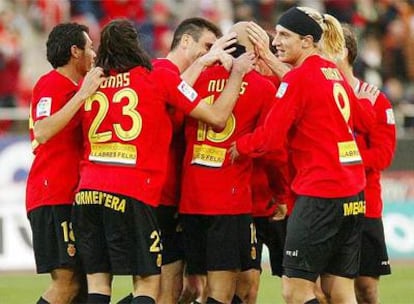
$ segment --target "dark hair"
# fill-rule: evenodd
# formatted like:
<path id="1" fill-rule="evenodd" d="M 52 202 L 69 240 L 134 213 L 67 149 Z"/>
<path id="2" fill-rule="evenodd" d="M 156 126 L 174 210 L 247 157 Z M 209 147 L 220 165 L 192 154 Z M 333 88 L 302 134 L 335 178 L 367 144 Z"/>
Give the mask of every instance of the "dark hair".
<path id="1" fill-rule="evenodd" d="M 209 21 L 205 19 L 197 17 L 193 17 L 195 18 L 190 18 L 186 19 L 180 23 L 174 33 L 174 34 L 170 50 L 174 49 L 178 46 L 181 39 L 184 34 L 190 35 L 197 43 L 204 30 L 210 31 L 216 35 L 216 37 L 222 37 L 222 32 L 216 25 Z"/>
<path id="2" fill-rule="evenodd" d="M 115 19 L 107 24 L 102 30 L 100 44 L 95 62 L 96 62 L 96 66 L 102 67 L 107 75 L 110 70 L 113 70 L 119 73 L 125 72 L 137 66 L 141 66 L 147 68 L 148 70 L 152 70 L 152 64 L 149 56 L 140 45 L 137 31 L 132 23 L 126 19 Z"/>
<path id="3" fill-rule="evenodd" d="M 351 26 L 347 24 L 342 24 L 343 31 L 345 40 L 345 47 L 347 48 L 348 52 L 347 60 L 350 65 L 352 66 L 357 58 L 358 46 L 357 42 L 357 38 L 353 31 Z"/>
<path id="4" fill-rule="evenodd" d="M 85 49 L 86 40 L 84 32 L 88 34 L 89 30 L 87 26 L 75 23 L 62 23 L 54 27 L 50 33 L 46 44 L 47 50 L 47 59 L 51 64 L 55 68 L 61 67 L 67 64 L 71 57 L 71 47 L 75 45 L 81 49 Z"/>

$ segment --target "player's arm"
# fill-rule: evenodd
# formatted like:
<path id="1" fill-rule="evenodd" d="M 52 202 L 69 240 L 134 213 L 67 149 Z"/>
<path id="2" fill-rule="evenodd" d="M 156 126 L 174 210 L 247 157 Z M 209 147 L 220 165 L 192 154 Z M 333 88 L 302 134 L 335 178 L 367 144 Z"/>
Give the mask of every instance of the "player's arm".
<path id="1" fill-rule="evenodd" d="M 272 218 L 274 220 L 281 220 L 285 218 L 287 211 L 287 207 L 288 201 L 292 199 L 293 195 L 291 188 L 290 190 L 291 178 L 288 162 L 287 149 L 284 153 L 270 153 L 265 155 L 264 158 L 265 166 L 264 166 L 269 183 L 269 187 L 272 192 L 274 201 L 276 205 L 275 212 Z"/>
<path id="2" fill-rule="evenodd" d="M 275 54 L 273 54 L 269 47 L 270 44 L 269 37 L 266 31 L 254 22 L 250 22 L 246 29 L 250 39 L 255 46 L 255 48 L 258 53 L 260 58 L 265 62 L 275 75 L 282 79 L 285 74 L 290 70 L 290 67 L 278 59 Z"/>
<path id="3" fill-rule="evenodd" d="M 284 148 L 284 144 L 289 130 L 294 123 L 297 115 L 305 108 L 302 104 L 301 90 L 297 89 L 301 86 L 295 80 L 288 82 L 282 82 L 278 89 L 276 101 L 272 106 L 265 120 L 264 125 L 257 127 L 252 133 L 246 134 L 233 143 L 229 151 L 231 155 L 231 159 L 234 160 L 240 155 L 246 155 L 250 157 L 259 157 L 268 152 L 277 152 Z"/>
<path id="4" fill-rule="evenodd" d="M 367 169 L 382 170 L 386 169 L 392 162 L 394 155 L 396 143 L 396 133 L 395 122 L 392 108 L 390 103 L 387 99 L 384 94 L 381 93 L 373 106 L 376 116 L 376 121 L 375 126 L 371 128 L 365 136 L 366 144 L 360 144 L 358 145 L 364 165 Z M 359 143 L 358 139 L 357 143 Z"/>
<path id="5" fill-rule="evenodd" d="M 246 53 L 235 59 L 233 59 L 233 66 L 229 78 L 223 91 L 213 104 L 208 104 L 202 101 L 188 114 L 195 119 L 201 120 L 209 124 L 213 127 L 219 129 L 223 129 L 235 105 L 238 98 L 242 82 L 244 75 L 251 71 L 254 67 L 254 53 Z"/>
<path id="6" fill-rule="evenodd" d="M 209 51 L 204 55 L 198 58 L 181 74 L 181 78 L 187 82 L 191 87 L 195 83 L 201 72 L 207 67 L 219 62 L 228 70 L 230 70 L 232 65 L 232 57 L 228 52 L 234 50 L 234 48 L 226 49 L 228 47 L 236 42 L 237 42 L 236 33 L 232 32 L 222 37 L 215 42 Z"/>
<path id="7" fill-rule="evenodd" d="M 63 129 L 75 115 L 86 99 L 95 92 L 104 79 L 103 77 L 103 70 L 97 66 L 87 73 L 81 87 L 75 95 L 58 111 L 50 116 L 35 122 L 33 130 L 35 140 L 41 144 L 45 143 Z"/>

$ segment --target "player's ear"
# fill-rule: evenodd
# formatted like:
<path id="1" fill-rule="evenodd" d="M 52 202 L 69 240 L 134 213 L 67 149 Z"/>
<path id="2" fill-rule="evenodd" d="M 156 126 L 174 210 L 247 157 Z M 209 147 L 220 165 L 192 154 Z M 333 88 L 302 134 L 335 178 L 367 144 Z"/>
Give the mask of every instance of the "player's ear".
<path id="1" fill-rule="evenodd" d="M 192 38 L 191 36 L 187 34 L 183 34 L 181 38 L 180 44 L 184 47 L 188 47 L 188 45 L 189 45 Z"/>
<path id="2" fill-rule="evenodd" d="M 76 45 L 72 45 L 70 50 L 71 52 L 71 56 L 75 58 L 79 58 L 80 54 L 82 54 L 79 52 L 84 51 L 77 46 Z"/>
<path id="3" fill-rule="evenodd" d="M 314 40 L 312 36 L 310 35 L 305 35 L 307 36 L 302 36 L 301 38 L 302 44 L 302 48 L 306 48 L 305 49 L 313 46 L 314 42 Z"/>

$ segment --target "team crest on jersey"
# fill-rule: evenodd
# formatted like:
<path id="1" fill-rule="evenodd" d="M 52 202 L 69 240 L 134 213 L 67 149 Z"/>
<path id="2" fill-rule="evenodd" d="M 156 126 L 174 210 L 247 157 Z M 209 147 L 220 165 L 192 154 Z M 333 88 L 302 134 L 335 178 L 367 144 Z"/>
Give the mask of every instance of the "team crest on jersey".
<path id="1" fill-rule="evenodd" d="M 184 81 L 183 81 L 177 86 L 178 90 L 192 102 L 196 99 L 198 95 L 196 91 L 188 84 Z"/>
<path id="2" fill-rule="evenodd" d="M 68 244 L 67 251 L 68 255 L 71 257 L 75 256 L 76 253 L 76 249 L 74 244 Z"/>
<path id="3" fill-rule="evenodd" d="M 395 119 L 394 114 L 392 109 L 386 109 L 386 116 L 387 124 L 391 125 L 395 125 Z"/>
<path id="4" fill-rule="evenodd" d="M 42 97 L 39 101 L 36 108 L 36 117 L 49 116 L 50 116 L 51 112 L 51 108 L 52 98 L 50 97 Z"/>
<path id="5" fill-rule="evenodd" d="M 279 87 L 277 92 L 276 95 L 277 98 L 280 98 L 284 96 L 286 92 L 288 87 L 288 83 L 284 82 L 282 82 Z"/>

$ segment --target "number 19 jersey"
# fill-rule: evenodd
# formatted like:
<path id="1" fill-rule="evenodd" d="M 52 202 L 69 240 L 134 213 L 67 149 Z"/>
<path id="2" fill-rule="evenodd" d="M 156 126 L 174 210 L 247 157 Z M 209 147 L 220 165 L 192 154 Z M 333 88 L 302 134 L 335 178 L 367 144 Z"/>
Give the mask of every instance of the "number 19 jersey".
<path id="1" fill-rule="evenodd" d="M 245 157 L 231 163 L 228 153 L 231 143 L 244 134 L 252 131 L 258 124 L 262 123 L 275 99 L 276 89 L 273 84 L 255 71 L 252 71 L 245 76 L 240 88 L 239 97 L 231 115 L 228 120 L 224 130 L 215 130 L 203 122 L 188 118 L 185 127 L 186 149 L 183 165 L 183 176 L 181 198 L 179 206 L 179 213 L 209 215 L 234 215 L 251 213 L 252 209 L 251 177 L 252 167 L 252 159 Z M 213 103 L 223 89 L 229 76 L 228 72 L 221 66 L 215 66 L 209 68 L 201 74 L 194 86 L 199 93 L 204 98 L 202 102 Z"/>

